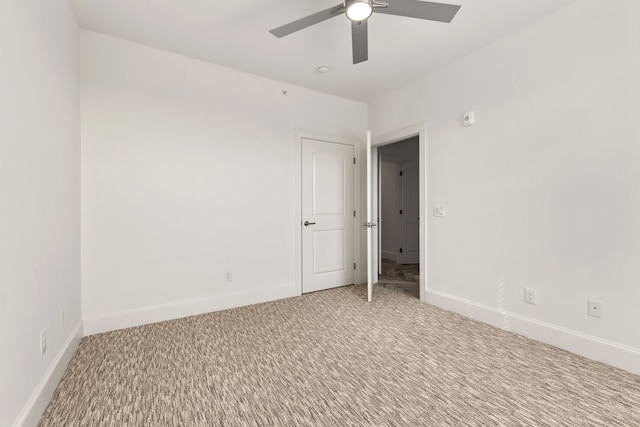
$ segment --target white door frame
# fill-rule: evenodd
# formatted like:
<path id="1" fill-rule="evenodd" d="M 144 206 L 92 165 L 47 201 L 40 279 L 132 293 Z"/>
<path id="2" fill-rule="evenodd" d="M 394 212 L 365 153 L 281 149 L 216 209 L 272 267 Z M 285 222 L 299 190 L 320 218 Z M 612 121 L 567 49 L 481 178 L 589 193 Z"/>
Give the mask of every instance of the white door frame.
<path id="1" fill-rule="evenodd" d="M 354 208 L 358 215 L 354 219 L 354 230 L 353 247 L 354 258 L 353 262 L 357 263 L 357 269 L 354 270 L 354 283 L 358 283 L 359 274 L 361 267 L 358 262 L 360 254 L 360 245 L 356 243 L 360 240 L 360 227 L 358 227 L 360 215 L 360 197 L 359 148 L 361 143 L 354 139 L 335 135 L 318 133 L 318 132 L 303 130 L 296 130 L 294 140 L 295 165 L 294 170 L 294 196 L 295 208 L 294 231 L 295 241 L 294 245 L 295 249 L 295 279 L 296 291 L 298 296 L 302 295 L 303 290 L 302 271 L 302 160 L 302 139 L 310 139 L 353 146 L 354 154 L 356 161 L 354 173 Z"/>
<path id="2" fill-rule="evenodd" d="M 427 281 L 427 247 L 426 243 L 427 235 L 427 137 L 427 126 L 425 122 L 414 125 L 372 138 L 372 149 L 410 138 L 417 135 L 419 138 L 419 215 L 420 219 L 419 234 L 419 243 L 420 255 L 419 259 L 420 271 L 420 301 L 426 301 Z M 376 174 L 373 181 L 375 182 L 379 179 Z"/>

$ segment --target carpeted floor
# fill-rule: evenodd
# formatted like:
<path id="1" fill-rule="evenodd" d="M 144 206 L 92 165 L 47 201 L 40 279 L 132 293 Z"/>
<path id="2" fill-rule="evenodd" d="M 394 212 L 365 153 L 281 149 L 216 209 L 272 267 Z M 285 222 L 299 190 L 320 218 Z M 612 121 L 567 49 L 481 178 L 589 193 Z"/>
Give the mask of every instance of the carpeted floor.
<path id="1" fill-rule="evenodd" d="M 376 289 L 374 303 L 365 303 L 365 287 L 351 286 L 279 301 L 92 336 L 84 338 L 41 421 L 39 426 L 466 426 L 470 425 L 539 426 L 640 426 L 640 377 L 630 374 L 427 305 L 399 291 Z"/>

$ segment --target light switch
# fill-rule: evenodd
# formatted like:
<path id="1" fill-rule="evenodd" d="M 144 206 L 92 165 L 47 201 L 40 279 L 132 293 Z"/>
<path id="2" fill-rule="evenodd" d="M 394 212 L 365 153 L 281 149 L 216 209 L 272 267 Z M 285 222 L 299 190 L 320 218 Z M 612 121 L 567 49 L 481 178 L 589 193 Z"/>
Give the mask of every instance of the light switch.
<path id="1" fill-rule="evenodd" d="M 434 217 L 445 217 L 445 205 L 434 205 Z"/>

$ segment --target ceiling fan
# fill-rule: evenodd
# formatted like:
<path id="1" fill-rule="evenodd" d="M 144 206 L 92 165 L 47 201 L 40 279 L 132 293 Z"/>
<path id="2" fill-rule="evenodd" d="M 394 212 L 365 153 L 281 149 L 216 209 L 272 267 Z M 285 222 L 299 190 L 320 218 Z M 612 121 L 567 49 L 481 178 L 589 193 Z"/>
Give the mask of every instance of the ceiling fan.
<path id="1" fill-rule="evenodd" d="M 378 13 L 409 17 L 449 23 L 459 10 L 460 6 L 447 4 L 415 0 L 388 0 L 388 3 L 379 3 L 373 0 L 345 0 L 344 3 L 299 19 L 279 27 L 269 30 L 273 35 L 280 38 L 323 21 L 344 13 L 351 22 L 352 32 L 353 64 L 368 61 L 367 21 L 374 11 Z"/>

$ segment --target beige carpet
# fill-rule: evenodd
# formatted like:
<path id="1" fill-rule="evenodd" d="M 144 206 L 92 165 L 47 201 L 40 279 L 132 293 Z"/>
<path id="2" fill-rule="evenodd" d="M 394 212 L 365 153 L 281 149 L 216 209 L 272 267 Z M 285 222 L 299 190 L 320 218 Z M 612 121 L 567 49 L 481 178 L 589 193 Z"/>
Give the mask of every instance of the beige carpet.
<path id="1" fill-rule="evenodd" d="M 575 426 L 640 426 L 640 377 L 571 354 L 427 305 L 398 291 L 376 288 L 375 303 L 365 303 L 365 288 L 351 286 L 290 299 L 87 337 L 83 340 L 39 425 L 44 426 L 462 426 L 470 425 Z"/>

